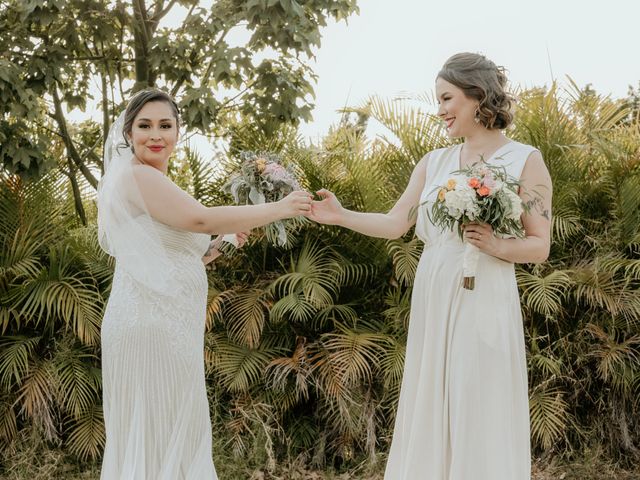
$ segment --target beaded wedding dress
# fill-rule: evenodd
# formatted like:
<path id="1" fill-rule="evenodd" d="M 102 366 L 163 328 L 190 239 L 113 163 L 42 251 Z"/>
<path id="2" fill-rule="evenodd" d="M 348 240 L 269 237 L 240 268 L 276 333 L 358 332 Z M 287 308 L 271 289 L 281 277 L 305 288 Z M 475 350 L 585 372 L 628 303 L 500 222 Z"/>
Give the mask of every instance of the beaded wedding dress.
<path id="1" fill-rule="evenodd" d="M 121 146 L 123 115 L 112 126 L 105 150 L 105 172 L 98 189 L 98 221 L 100 246 L 117 260 L 113 281 L 101 328 L 103 399 L 106 441 L 101 474 L 101 480 L 217 480 L 212 458 L 211 425 L 205 383 L 204 360 L 204 339 L 208 283 L 202 258 L 210 243 L 210 236 L 179 230 L 153 220 L 143 202 L 133 174 L 131 149 Z"/>

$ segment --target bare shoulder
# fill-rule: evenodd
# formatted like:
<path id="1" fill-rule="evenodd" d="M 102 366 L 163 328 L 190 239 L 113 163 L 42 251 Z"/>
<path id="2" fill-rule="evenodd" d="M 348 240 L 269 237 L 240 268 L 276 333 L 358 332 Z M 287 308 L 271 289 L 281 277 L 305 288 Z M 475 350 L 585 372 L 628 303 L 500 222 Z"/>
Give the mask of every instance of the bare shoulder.
<path id="1" fill-rule="evenodd" d="M 133 165 L 132 170 L 134 177 L 139 181 L 159 181 L 167 178 L 157 169 L 147 165 L 140 165 Z"/>
<path id="2" fill-rule="evenodd" d="M 525 182 L 534 178 L 537 182 L 541 182 L 545 184 L 551 185 L 551 180 L 550 175 L 541 153 L 539 150 L 535 149 L 528 156 L 522 172 L 522 180 Z"/>
<path id="3" fill-rule="evenodd" d="M 534 149 L 528 156 L 526 161 L 525 166 L 533 166 L 542 167 L 546 168 L 543 157 L 541 153 L 538 149 Z"/>
<path id="4" fill-rule="evenodd" d="M 179 188 L 171 179 L 155 168 L 147 165 L 134 165 L 132 168 L 134 178 L 140 189 L 147 193 L 151 191 L 165 191 L 163 192 L 173 191 Z"/>

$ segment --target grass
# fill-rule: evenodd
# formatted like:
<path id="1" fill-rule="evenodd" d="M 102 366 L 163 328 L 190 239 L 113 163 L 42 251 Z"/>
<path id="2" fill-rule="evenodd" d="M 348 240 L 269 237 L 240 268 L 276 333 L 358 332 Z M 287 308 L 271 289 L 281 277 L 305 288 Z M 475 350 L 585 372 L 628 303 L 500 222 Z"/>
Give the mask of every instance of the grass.
<path id="1" fill-rule="evenodd" d="M 3 449 L 0 453 L 0 480 L 100 480 L 100 466 L 98 462 L 90 463 L 77 463 L 63 449 L 49 444 L 41 438 L 28 437 L 23 434 L 18 442 L 14 443 L 10 449 Z M 305 459 L 301 458 L 277 467 L 273 472 L 251 467 L 250 461 L 222 456 L 216 456 L 217 472 L 221 480 L 383 480 L 384 459 L 380 458 L 377 467 L 371 468 L 364 463 L 346 472 L 309 470 L 304 467 Z M 579 460 L 569 461 L 563 460 L 558 456 L 544 459 L 538 458 L 533 461 L 532 480 L 640 480 L 640 465 L 633 471 L 623 469 L 605 460 L 598 450 L 584 452 Z"/>
<path id="2" fill-rule="evenodd" d="M 62 451 L 52 450 L 43 456 L 38 458 L 29 458 L 25 457 L 6 467 L 5 472 L 0 474 L 0 480 L 100 480 L 99 465 L 80 465 L 69 462 Z M 621 470 L 607 463 L 591 460 L 581 462 L 552 464 L 544 465 L 535 461 L 532 471 L 532 480 L 640 480 L 640 468 L 634 472 Z M 382 472 L 367 475 L 361 474 L 313 471 L 294 467 L 270 473 L 262 470 L 256 470 L 251 473 L 236 463 L 232 465 L 218 465 L 218 473 L 220 480 L 383 480 Z"/>

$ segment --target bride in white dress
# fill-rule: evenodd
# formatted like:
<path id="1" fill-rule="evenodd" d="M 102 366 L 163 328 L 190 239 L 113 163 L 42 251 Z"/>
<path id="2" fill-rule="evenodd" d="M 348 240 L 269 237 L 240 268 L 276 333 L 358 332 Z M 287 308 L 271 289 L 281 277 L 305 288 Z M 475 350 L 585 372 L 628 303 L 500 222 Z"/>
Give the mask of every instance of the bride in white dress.
<path id="1" fill-rule="evenodd" d="M 512 100 L 505 90 L 506 78 L 502 70 L 482 55 L 465 53 L 455 55 L 446 62 L 436 80 L 436 93 L 439 105 L 438 115 L 445 122 L 449 137 L 465 139 L 461 144 L 429 152 L 416 165 L 406 190 L 389 213 L 358 213 L 344 209 L 332 193 L 325 190 L 318 192 L 324 199 L 313 203 L 310 218 L 319 222 L 340 225 L 370 236 L 393 239 L 404 235 L 416 221 L 410 214 L 415 205 L 427 203 L 417 211 L 416 234 L 426 243 L 414 281 L 404 372 L 393 438 L 385 473 L 386 480 L 530 480 L 530 434 L 524 337 L 514 263 L 533 263 L 546 261 L 550 246 L 551 181 L 540 152 L 534 148 L 508 139 L 502 132 L 512 121 Z M 429 221 L 425 213 L 433 201 L 435 187 L 445 184 L 451 172 L 480 161 L 480 157 L 491 164 L 504 166 L 509 174 L 521 180 L 520 197 L 533 208 L 521 218 L 527 238 L 497 238 L 487 224 L 468 224 L 465 228 L 465 240 L 481 249 L 474 290 L 463 289 L 463 243 L 455 232 L 442 232 Z"/>
<path id="2" fill-rule="evenodd" d="M 164 91 L 148 90 L 137 94 L 112 127 L 105 146 L 105 171 L 98 190 L 99 242 L 104 250 L 117 259 L 113 282 L 101 329 L 104 414 L 106 430 L 106 443 L 101 474 L 102 480 L 213 480 L 217 478 L 212 459 L 211 426 L 205 384 L 203 355 L 207 282 L 204 265 L 217 255 L 211 252 L 211 235 L 245 231 L 278 220 L 309 213 L 312 196 L 306 192 L 294 192 L 279 202 L 254 206 L 205 207 L 166 177 L 168 161 L 178 139 L 179 119 L 177 105 Z M 239 234 L 241 244 L 246 234 Z"/>

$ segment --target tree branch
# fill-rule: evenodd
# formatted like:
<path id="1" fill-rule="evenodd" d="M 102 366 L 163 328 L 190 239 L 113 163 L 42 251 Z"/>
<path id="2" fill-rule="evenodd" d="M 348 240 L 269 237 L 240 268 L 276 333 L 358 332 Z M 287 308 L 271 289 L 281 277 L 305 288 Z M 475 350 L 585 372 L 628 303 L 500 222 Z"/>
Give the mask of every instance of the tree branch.
<path id="1" fill-rule="evenodd" d="M 53 118 L 57 123 L 60 130 L 60 134 L 67 150 L 67 155 L 74 163 L 92 187 L 97 189 L 98 181 L 81 159 L 69 134 L 59 95 L 57 91 L 57 86 L 54 85 L 52 92 L 54 103 L 54 111 Z"/>
<path id="2" fill-rule="evenodd" d="M 152 16 L 150 21 L 156 24 L 170 11 L 177 1 L 178 0 L 170 0 L 166 8 L 162 9 L 161 2 L 157 3 L 157 7 L 158 7 Z"/>

